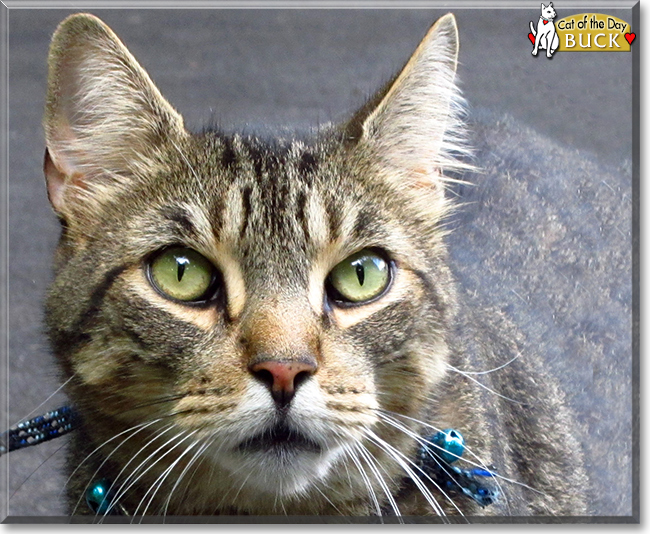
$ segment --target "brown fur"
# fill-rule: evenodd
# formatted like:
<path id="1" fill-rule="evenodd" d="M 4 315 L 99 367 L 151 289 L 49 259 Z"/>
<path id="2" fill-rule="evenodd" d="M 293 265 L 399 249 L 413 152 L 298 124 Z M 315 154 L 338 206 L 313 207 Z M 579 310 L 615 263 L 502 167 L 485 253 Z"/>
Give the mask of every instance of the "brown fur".
<path id="1" fill-rule="evenodd" d="M 452 155 L 466 152 L 459 140 L 458 95 L 453 83 L 458 46 L 455 20 L 450 14 L 436 22 L 398 78 L 344 126 L 324 128 L 314 139 L 267 142 L 254 137 L 227 136 L 215 130 L 193 136 L 120 41 L 102 22 L 88 14 L 66 18 L 53 37 L 45 127 L 48 151 L 46 170 L 50 199 L 64 226 L 47 304 L 47 323 L 54 350 L 71 382 L 67 391 L 84 421 L 69 455 L 74 474 L 69 487 L 70 513 L 88 513 L 81 499 L 88 482 L 104 476 L 126 490 L 118 502 L 132 514 L 322 514 L 365 515 L 400 512 L 407 515 L 466 514 L 582 514 L 585 506 L 579 491 L 584 479 L 579 448 L 568 435 L 561 447 L 547 437 L 562 432 L 569 420 L 559 391 L 551 384 L 540 384 L 535 355 L 516 361 L 492 379 L 489 393 L 458 372 L 496 367 L 520 351 L 521 343 L 506 317 L 491 309 L 477 315 L 464 307 L 449 268 L 442 225 L 452 206 L 445 196 L 446 171 L 469 167 Z M 409 465 L 419 445 L 417 436 L 429 436 L 435 427 L 460 429 L 480 463 L 498 466 L 504 496 L 497 504 L 483 510 L 462 496 L 452 500 L 427 483 L 440 507 L 438 511 L 408 479 L 418 475 Z M 152 287 L 145 272 L 151 254 L 176 243 L 197 250 L 215 265 L 224 280 L 218 298 L 203 307 L 168 300 Z M 394 264 L 392 284 L 382 297 L 361 306 L 341 307 L 325 298 L 325 279 L 334 266 L 364 247 L 382 249 Z M 299 387 L 288 411 L 279 413 L 266 386 L 249 370 L 256 362 L 313 362 L 315 372 Z M 289 455 L 238 452 L 237 445 L 283 418 L 321 446 L 323 454 L 293 450 Z M 544 405 L 505 401 L 499 396 L 548 400 Z"/>

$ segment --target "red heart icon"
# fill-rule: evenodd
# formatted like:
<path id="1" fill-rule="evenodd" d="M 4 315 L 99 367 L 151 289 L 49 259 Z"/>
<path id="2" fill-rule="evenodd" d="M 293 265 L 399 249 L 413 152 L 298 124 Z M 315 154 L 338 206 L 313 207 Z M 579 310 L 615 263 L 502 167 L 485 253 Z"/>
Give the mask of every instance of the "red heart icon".
<path id="1" fill-rule="evenodd" d="M 535 42 L 535 38 L 533 34 L 532 33 L 528 33 L 528 36 L 532 44 L 536 43 Z"/>
<path id="2" fill-rule="evenodd" d="M 627 33 L 623 36 L 625 36 L 625 38 L 628 42 L 631 45 L 634 40 L 635 40 L 636 34 L 634 33 Z"/>
<path id="3" fill-rule="evenodd" d="M 544 20 L 543 23 L 545 26 L 549 21 L 548 20 Z"/>

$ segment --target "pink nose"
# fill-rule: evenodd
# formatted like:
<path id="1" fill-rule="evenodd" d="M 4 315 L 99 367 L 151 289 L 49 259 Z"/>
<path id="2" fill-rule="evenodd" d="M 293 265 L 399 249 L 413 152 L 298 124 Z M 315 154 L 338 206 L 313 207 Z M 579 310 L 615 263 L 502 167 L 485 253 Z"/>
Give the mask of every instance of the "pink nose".
<path id="1" fill-rule="evenodd" d="M 289 360 L 291 361 L 273 360 L 266 360 L 251 365 L 249 369 L 253 375 L 268 386 L 271 392 L 273 399 L 280 408 L 285 407 L 289 404 L 295 393 L 295 390 L 307 379 L 316 372 L 317 366 L 315 362 Z"/>

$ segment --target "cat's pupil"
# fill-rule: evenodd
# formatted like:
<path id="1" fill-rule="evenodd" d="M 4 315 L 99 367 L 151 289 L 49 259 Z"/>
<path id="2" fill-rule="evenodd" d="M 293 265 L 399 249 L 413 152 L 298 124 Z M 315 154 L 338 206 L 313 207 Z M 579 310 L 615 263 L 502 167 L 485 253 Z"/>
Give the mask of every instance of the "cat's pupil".
<path id="1" fill-rule="evenodd" d="M 357 263 L 356 268 L 356 274 L 360 285 L 363 286 L 365 277 L 365 271 L 363 266 L 359 263 Z"/>
<path id="2" fill-rule="evenodd" d="M 178 282 L 181 282 L 183 276 L 187 265 L 189 264 L 189 260 L 187 258 L 183 257 L 179 257 L 177 258 L 176 259 L 178 268 L 177 271 L 177 278 Z"/>

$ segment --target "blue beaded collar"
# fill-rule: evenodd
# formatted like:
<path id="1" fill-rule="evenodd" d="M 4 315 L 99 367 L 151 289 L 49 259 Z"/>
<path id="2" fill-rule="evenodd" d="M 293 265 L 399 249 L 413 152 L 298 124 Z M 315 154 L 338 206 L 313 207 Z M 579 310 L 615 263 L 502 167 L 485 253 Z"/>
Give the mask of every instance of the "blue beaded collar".
<path id="1" fill-rule="evenodd" d="M 427 439 L 421 440 L 421 445 L 417 455 L 417 464 L 421 472 L 431 479 L 437 487 L 448 495 L 466 495 L 484 508 L 497 500 L 499 493 L 495 485 L 491 483 L 495 478 L 494 469 L 485 469 L 478 467 L 467 469 L 454 465 L 461 457 L 465 449 L 464 437 L 455 429 L 448 429 L 435 433 Z M 65 406 L 18 424 L 0 435 L 0 456 L 6 453 L 54 439 L 70 432 L 78 426 L 79 418 L 71 407 Z M 92 483 L 86 492 L 86 501 L 92 512 L 124 515 L 129 515 L 121 505 L 111 507 L 110 481 L 104 478 Z"/>
<path id="2" fill-rule="evenodd" d="M 419 450 L 417 460 L 420 467 L 436 484 L 443 491 L 449 495 L 460 494 L 467 496 L 483 507 L 493 504 L 497 500 L 499 493 L 498 489 L 493 482 L 495 478 L 495 472 L 493 468 L 486 469 L 479 467 L 474 467 L 466 469 L 453 465 L 462 455 L 465 449 L 465 442 L 461 433 L 453 429 L 447 429 L 436 433 L 423 442 Z"/>
<path id="3" fill-rule="evenodd" d="M 76 428 L 78 424 L 78 418 L 72 408 L 64 406 L 60 408 L 46 413 L 29 420 L 19 423 L 0 435 L 0 456 L 6 453 L 26 447 L 38 444 L 61 436 L 68 433 Z"/>

